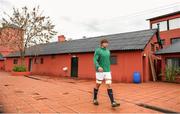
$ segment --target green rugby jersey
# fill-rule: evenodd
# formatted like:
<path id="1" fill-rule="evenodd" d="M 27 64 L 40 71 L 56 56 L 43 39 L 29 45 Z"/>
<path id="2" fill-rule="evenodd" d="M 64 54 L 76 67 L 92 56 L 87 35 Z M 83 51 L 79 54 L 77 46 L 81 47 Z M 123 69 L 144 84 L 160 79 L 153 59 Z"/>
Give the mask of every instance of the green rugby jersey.
<path id="1" fill-rule="evenodd" d="M 94 62 L 96 70 L 98 73 L 98 68 L 101 67 L 103 68 L 103 72 L 110 72 L 110 53 L 109 49 L 100 47 L 96 49 L 94 55 Z"/>

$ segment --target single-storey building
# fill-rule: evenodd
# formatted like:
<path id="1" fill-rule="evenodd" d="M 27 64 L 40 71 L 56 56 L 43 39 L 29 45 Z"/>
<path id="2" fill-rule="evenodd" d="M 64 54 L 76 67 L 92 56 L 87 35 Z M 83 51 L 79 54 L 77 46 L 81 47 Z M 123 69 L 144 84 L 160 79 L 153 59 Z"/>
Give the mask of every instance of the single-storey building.
<path id="1" fill-rule="evenodd" d="M 151 71 L 149 58 L 156 59 L 154 53 L 159 48 L 159 44 L 157 42 L 157 29 L 149 29 L 147 30 L 143 30 L 139 31 L 107 35 L 95 37 L 80 39 L 76 40 L 66 41 L 63 35 L 59 37 L 59 41 L 45 44 L 41 44 L 30 47 L 26 51 L 25 63 L 27 68 L 32 74 L 36 74 L 60 76 L 76 77 L 80 78 L 93 79 L 95 78 L 95 68 L 93 62 L 93 57 L 95 48 L 97 48 L 101 39 L 106 38 L 110 42 L 109 48 L 111 51 L 111 62 L 112 80 L 120 82 L 133 82 L 133 72 L 139 72 L 141 76 L 141 81 L 146 82 L 152 80 L 152 76 Z M 20 64 L 19 54 L 20 55 L 17 51 L 16 53 L 12 53 L 6 57 L 6 61 L 5 71 L 12 71 L 13 66 Z"/>
<path id="2" fill-rule="evenodd" d="M 166 73 L 166 68 L 170 67 L 170 68 L 172 67 L 176 69 L 179 69 L 180 71 L 180 42 L 177 42 L 165 48 L 160 50 L 155 53 L 157 55 L 161 55 L 162 60 L 161 64 L 162 62 L 161 68 L 162 68 L 161 72 L 162 70 L 162 79 L 165 80 L 166 80 L 165 71 Z M 180 72 L 176 77 L 176 81 L 179 82 L 180 82 Z"/>

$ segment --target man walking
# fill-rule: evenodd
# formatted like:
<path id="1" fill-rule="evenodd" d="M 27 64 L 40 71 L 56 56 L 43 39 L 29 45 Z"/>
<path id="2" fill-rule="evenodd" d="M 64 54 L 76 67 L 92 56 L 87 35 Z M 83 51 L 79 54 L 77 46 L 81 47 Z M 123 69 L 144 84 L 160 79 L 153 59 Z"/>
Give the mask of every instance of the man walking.
<path id="1" fill-rule="evenodd" d="M 120 106 L 120 103 L 118 103 L 114 100 L 113 93 L 111 86 L 112 80 L 110 68 L 110 53 L 109 49 L 107 49 L 109 43 L 108 42 L 106 39 L 102 39 L 100 43 L 100 47 L 95 50 L 94 57 L 94 62 L 96 70 L 96 85 L 94 89 L 94 93 L 93 104 L 95 105 L 99 105 L 97 98 L 98 91 L 101 84 L 104 79 L 107 86 L 107 89 L 108 95 L 110 99 L 111 103 L 111 106 L 114 107 Z"/>

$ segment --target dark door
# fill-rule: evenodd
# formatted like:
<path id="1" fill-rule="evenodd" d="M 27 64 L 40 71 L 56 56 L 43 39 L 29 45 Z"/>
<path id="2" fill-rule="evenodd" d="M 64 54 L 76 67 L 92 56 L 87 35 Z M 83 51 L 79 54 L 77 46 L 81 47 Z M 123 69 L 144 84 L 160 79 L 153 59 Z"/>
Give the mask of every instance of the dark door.
<path id="1" fill-rule="evenodd" d="M 71 60 L 71 77 L 78 77 L 78 57 L 72 57 Z"/>
<path id="2" fill-rule="evenodd" d="M 32 70 L 32 64 L 33 62 L 31 57 L 29 60 L 28 70 L 31 72 Z"/>
<path id="3" fill-rule="evenodd" d="M 157 60 L 157 64 L 156 69 L 157 76 L 158 78 L 157 79 L 161 81 L 162 80 L 161 77 L 162 79 L 161 74 L 161 60 Z"/>

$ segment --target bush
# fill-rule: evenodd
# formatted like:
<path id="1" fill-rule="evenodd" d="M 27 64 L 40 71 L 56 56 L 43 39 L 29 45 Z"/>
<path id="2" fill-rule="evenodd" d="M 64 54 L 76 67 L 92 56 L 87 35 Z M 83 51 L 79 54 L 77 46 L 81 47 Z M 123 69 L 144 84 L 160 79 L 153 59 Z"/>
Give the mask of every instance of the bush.
<path id="1" fill-rule="evenodd" d="M 165 72 L 166 76 L 166 80 L 169 81 L 174 81 L 176 76 L 180 75 L 180 68 L 168 67 L 166 67 L 166 71 Z"/>
<path id="2" fill-rule="evenodd" d="M 16 72 L 26 72 L 26 67 L 24 66 L 14 66 L 13 71 Z"/>

